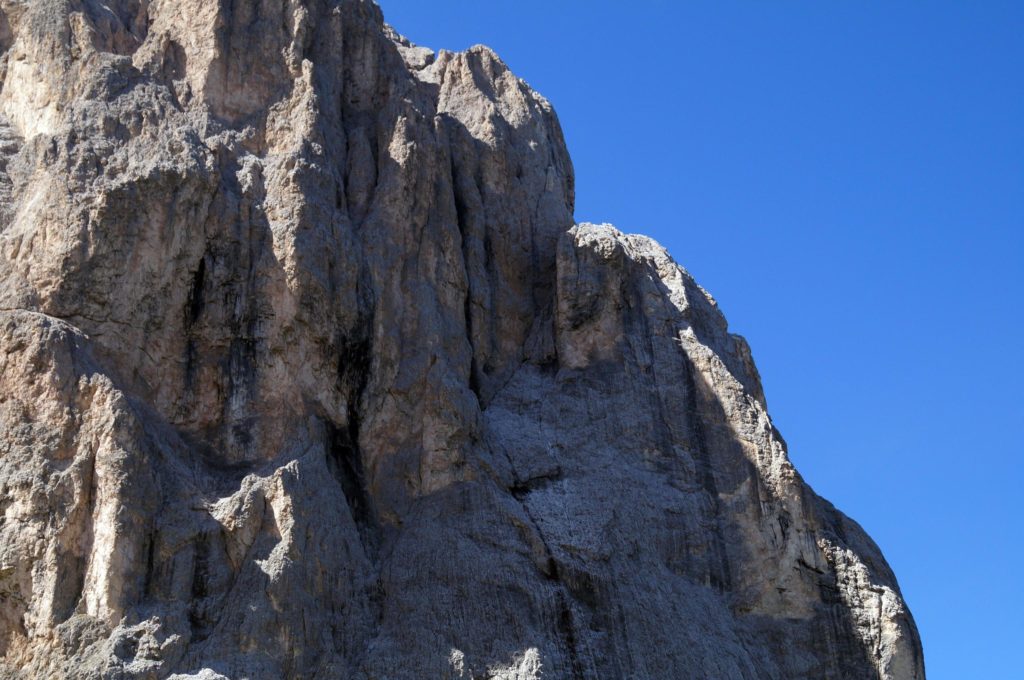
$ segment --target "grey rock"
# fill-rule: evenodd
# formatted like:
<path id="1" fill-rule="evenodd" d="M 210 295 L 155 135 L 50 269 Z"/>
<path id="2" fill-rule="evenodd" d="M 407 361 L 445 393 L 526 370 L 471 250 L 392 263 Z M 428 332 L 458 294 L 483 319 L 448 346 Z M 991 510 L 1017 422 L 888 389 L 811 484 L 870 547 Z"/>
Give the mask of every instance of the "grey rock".
<path id="1" fill-rule="evenodd" d="M 484 46 L 456 53 L 419 48 L 385 25 L 378 7 L 367 0 L 1 0 L 0 16 L 0 675 L 15 678 L 724 678 L 925 678 L 919 637 L 895 580 L 878 549 L 857 525 L 814 494 L 794 470 L 770 418 L 749 348 L 729 330 L 713 299 L 652 240 L 573 221 L 574 175 L 553 108 Z"/>

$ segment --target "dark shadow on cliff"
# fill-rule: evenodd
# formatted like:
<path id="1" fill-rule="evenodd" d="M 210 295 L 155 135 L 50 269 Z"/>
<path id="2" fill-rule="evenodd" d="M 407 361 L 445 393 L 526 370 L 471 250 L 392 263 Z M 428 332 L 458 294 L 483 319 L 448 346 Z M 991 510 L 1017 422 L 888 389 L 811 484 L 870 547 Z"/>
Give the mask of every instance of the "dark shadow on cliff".
<path id="1" fill-rule="evenodd" d="M 762 518 L 773 521 L 767 514 L 774 514 L 785 541 L 788 535 L 789 513 L 766 485 L 761 483 L 759 470 L 748 458 L 743 444 L 735 432 L 714 388 L 681 348 L 691 398 L 684 408 L 698 435 L 697 457 L 706 489 L 713 494 L 735 494 L 745 477 L 749 477 L 754 495 L 749 502 Z M 850 607 L 842 599 L 834 571 L 810 575 L 810 569 L 802 565 L 794 565 L 816 581 L 821 600 L 815 618 L 798 623 L 796 618 L 783 619 L 793 634 L 804 636 L 813 648 L 819 651 L 817 658 L 831 660 L 831 667 L 818 669 L 825 677 L 871 680 L 879 676 L 874 670 L 877 660 L 867 641 L 862 641 Z M 693 309 L 682 320 L 694 333 L 698 342 L 713 349 L 734 377 L 755 400 L 763 400 L 758 375 L 748 375 L 738 339 L 728 334 L 723 318 L 719 328 L 708 328 L 708 321 L 721 318 L 718 311 L 710 306 L 703 293 L 687 275 L 685 279 L 689 301 Z M 795 483 L 801 485 L 803 511 L 812 531 L 856 552 L 868 565 L 872 578 L 898 591 L 892 572 L 884 562 L 876 563 L 875 556 L 881 556 L 876 545 L 857 527 L 858 539 L 850 541 L 845 529 L 850 526 L 849 520 L 835 510 L 823 513 L 821 501 L 797 474 Z M 671 291 L 662 280 L 656 268 L 646 262 L 640 265 L 645 278 L 656 286 L 665 305 L 672 306 Z M 769 649 L 775 649 L 784 676 L 788 665 L 785 651 L 793 641 L 784 638 L 766 641 Z M 760 615 L 745 612 L 734 600 L 734 612 L 738 620 L 748 620 L 757 628 Z M 731 598 L 734 586 L 727 575 L 722 592 Z M 920 642 L 914 629 L 913 640 L 919 654 Z M 653 329 L 643 328 L 643 337 L 649 337 Z M 670 413 L 672 404 L 663 404 L 664 411 Z M 721 522 L 727 520 L 718 509 Z M 780 622 L 777 618 L 774 622 L 777 631 Z M 749 559 L 757 559 L 751 551 Z M 776 553 L 782 559 L 784 551 Z M 730 573 L 726 562 L 725 573 Z"/>

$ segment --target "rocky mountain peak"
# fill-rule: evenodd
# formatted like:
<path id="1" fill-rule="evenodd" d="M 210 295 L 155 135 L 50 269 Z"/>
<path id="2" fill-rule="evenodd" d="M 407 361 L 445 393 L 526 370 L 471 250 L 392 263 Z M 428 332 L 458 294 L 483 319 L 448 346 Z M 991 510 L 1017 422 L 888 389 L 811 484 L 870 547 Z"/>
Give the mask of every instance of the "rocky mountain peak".
<path id="1" fill-rule="evenodd" d="M 918 636 L 891 571 L 862 529 L 813 493 L 794 470 L 771 420 L 748 346 L 730 331 L 714 300 L 655 242 L 602 225 L 574 224 L 574 174 L 554 109 L 484 46 L 457 53 L 419 48 L 384 23 L 380 8 L 367 0 L 0 0 L 0 504 L 0 671 L 13 678 L 771 678 L 925 678 Z"/>

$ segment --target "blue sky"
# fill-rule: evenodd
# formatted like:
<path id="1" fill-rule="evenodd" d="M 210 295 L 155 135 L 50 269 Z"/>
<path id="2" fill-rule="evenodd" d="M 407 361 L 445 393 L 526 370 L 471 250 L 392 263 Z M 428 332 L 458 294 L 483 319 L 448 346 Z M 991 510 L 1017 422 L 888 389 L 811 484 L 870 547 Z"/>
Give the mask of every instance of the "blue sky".
<path id="1" fill-rule="evenodd" d="M 379 0 L 388 21 L 415 42 L 434 48 L 463 49 L 478 42 L 492 46 L 515 71 L 554 103 L 561 120 L 577 172 L 577 218 L 654 236 L 717 297 L 734 331 L 747 336 L 762 374 L 773 419 L 788 441 L 792 458 L 811 486 L 861 523 L 878 542 L 895 571 L 920 628 L 930 680 L 1022 677 L 1018 655 L 1024 631 L 1022 496 L 1024 299 L 1024 2 L 980 1 L 800 1 L 602 2 L 575 0 Z"/>

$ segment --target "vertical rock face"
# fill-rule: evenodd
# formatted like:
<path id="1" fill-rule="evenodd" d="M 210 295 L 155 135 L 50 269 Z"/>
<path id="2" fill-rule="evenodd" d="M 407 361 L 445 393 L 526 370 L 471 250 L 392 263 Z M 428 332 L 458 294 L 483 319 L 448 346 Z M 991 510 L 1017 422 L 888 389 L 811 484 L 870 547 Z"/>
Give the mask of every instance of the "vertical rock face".
<path id="1" fill-rule="evenodd" d="M 0 19 L 0 676 L 16 678 L 849 678 L 924 679 L 919 637 L 888 566 L 865 532 L 804 485 L 771 423 L 748 346 L 729 331 L 713 300 L 654 242 L 604 226 L 574 225 L 572 168 L 553 109 L 485 47 L 438 55 L 413 45 L 385 25 L 376 5 L 362 0 L 1 0 Z"/>

